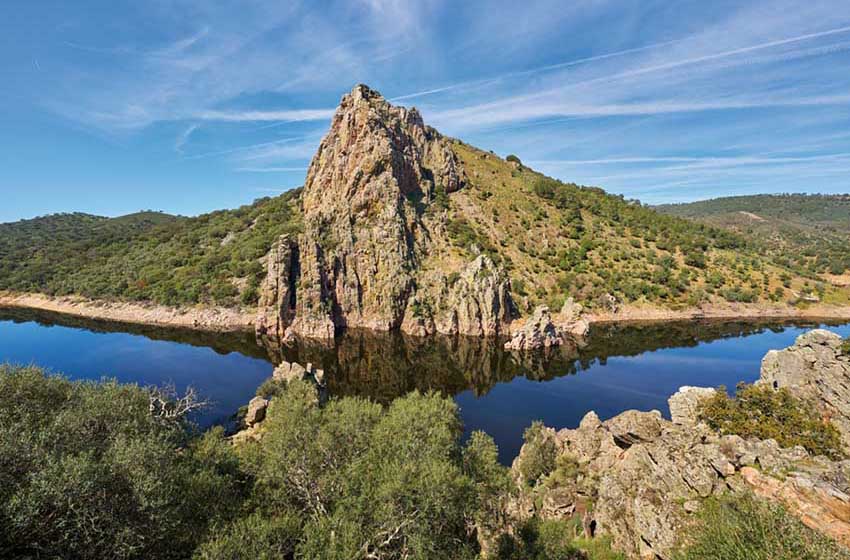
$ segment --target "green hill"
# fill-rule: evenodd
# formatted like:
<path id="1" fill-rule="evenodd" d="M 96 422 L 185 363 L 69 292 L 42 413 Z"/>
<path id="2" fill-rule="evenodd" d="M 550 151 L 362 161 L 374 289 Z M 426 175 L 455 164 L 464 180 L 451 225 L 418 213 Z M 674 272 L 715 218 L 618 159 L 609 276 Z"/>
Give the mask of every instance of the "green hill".
<path id="1" fill-rule="evenodd" d="M 194 218 L 175 217 L 160 213 L 144 212 L 112 219 L 84 214 L 62 214 L 0 225 L 0 289 L 54 295 L 77 294 L 96 299 L 110 298 L 134 301 L 148 301 L 170 305 L 205 303 L 234 306 L 241 302 L 252 303 L 256 298 L 256 287 L 265 273 L 259 261 L 279 233 L 298 229 L 298 212 L 291 211 L 291 206 L 298 198 L 298 190 L 277 198 L 265 198 L 238 209 L 215 212 Z"/>
<path id="2" fill-rule="evenodd" d="M 802 274 L 822 274 L 841 275 L 850 269 L 850 195 L 828 195 L 780 194 L 731 197 L 689 203 L 658 206 L 657 210 L 663 213 L 729 229 L 750 237 L 763 246 L 776 261 Z"/>

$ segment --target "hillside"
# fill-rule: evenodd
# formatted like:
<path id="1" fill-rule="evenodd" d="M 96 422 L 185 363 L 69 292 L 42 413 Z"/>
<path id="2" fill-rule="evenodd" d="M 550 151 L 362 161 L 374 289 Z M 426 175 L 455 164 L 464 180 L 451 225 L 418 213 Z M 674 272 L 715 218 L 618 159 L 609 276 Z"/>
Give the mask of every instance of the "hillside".
<path id="1" fill-rule="evenodd" d="M 744 230 L 730 231 L 725 223 L 696 223 L 674 208 L 657 210 L 595 188 L 560 182 L 531 170 L 512 155 L 505 159 L 444 136 L 424 123 L 417 110 L 392 106 L 375 91 L 359 85 L 343 99 L 309 169 L 304 187 L 251 205 L 186 219 L 150 213 L 111 219 L 79 214 L 47 217 L 0 226 L 0 290 L 158 303 L 172 306 L 207 305 L 258 309 L 257 330 L 275 338 L 287 332 L 326 338 L 343 326 L 422 333 L 506 334 L 511 322 L 543 303 L 557 310 L 570 295 L 590 310 L 607 311 L 622 304 L 668 309 L 736 303 L 784 304 L 814 292 L 824 303 L 847 304 L 849 290 L 821 281 L 812 265 L 835 257 L 833 244 L 815 245 L 803 265 L 779 243 L 768 252 Z M 833 231 L 838 239 L 842 216 L 813 210 L 806 231 Z"/>
<path id="2" fill-rule="evenodd" d="M 832 276 L 841 276 L 850 269 L 850 195 L 826 195 L 782 194 L 729 197 L 689 203 L 658 206 L 657 210 L 663 213 L 733 230 L 756 240 L 765 247 L 775 260 L 802 274 L 821 274 L 833 280 Z"/>
<path id="3" fill-rule="evenodd" d="M 147 212 L 114 218 L 107 218 L 82 214 L 62 214 L 0 225 L 0 290 L 63 295 L 76 294 L 95 299 L 117 299 L 131 301 L 148 301 L 169 305 L 203 303 L 233 306 L 243 301 L 252 304 L 256 301 L 256 287 L 264 274 L 258 259 L 267 252 L 272 239 L 289 228 L 297 229 L 297 212 L 290 212 L 290 205 L 299 197 L 297 191 L 273 199 L 267 198 L 235 210 L 220 211 L 194 218 L 185 218 Z"/>

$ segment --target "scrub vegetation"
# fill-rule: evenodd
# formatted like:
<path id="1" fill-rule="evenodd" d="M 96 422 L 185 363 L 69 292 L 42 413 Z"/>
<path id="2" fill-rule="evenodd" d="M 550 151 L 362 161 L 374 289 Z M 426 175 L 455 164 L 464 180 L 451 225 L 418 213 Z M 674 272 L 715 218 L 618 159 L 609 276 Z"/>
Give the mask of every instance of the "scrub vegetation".
<path id="1" fill-rule="evenodd" d="M 240 209 L 215 212 L 194 218 L 182 218 L 154 212 L 146 212 L 112 219 L 82 214 L 63 214 L 0 225 L 0 290 L 42 293 L 55 296 L 79 295 L 95 299 L 112 299 L 173 305 L 203 304 L 229 306 L 255 305 L 258 295 L 257 289 L 266 272 L 259 261 L 279 235 L 300 232 L 300 190 L 294 190 L 279 197 L 262 199 Z"/>
<path id="2" fill-rule="evenodd" d="M 793 447 L 799 444 L 811 453 L 827 456 L 834 459 L 843 459 L 846 451 L 842 449 L 840 433 L 831 423 L 825 422 L 814 406 L 795 397 L 785 387 L 775 390 L 767 385 L 742 384 L 738 385 L 735 398 L 730 397 L 722 386 L 713 396 L 700 403 L 699 417 L 711 427 L 725 434 L 736 434 L 745 438 L 774 439 L 782 447 Z"/>

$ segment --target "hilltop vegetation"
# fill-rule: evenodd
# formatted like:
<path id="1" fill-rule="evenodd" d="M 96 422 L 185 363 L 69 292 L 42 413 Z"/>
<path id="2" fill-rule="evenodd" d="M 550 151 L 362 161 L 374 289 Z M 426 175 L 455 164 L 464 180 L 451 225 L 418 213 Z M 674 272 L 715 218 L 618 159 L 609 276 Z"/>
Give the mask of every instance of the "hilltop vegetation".
<path id="1" fill-rule="evenodd" d="M 512 276 L 514 295 L 528 308 L 542 302 L 556 308 L 570 295 L 592 307 L 600 305 L 600 298 L 609 293 L 622 302 L 646 303 L 675 308 L 715 301 L 744 302 L 784 302 L 794 298 L 793 293 L 815 293 L 830 301 L 844 301 L 847 295 L 814 277 L 808 270 L 791 270 L 789 259 L 760 254 L 760 245 L 728 229 L 663 214 L 648 206 L 605 193 L 602 189 L 561 182 L 527 168 L 516 158 L 510 162 L 459 142 L 453 145 L 470 178 L 468 187 L 448 196 L 449 230 L 457 247 L 465 251 L 482 250 L 504 264 Z"/>
<path id="2" fill-rule="evenodd" d="M 841 275 L 850 269 L 850 195 L 832 195 L 780 194 L 729 197 L 684 204 L 661 205 L 655 208 L 661 212 L 732 230 L 755 239 L 779 263 L 792 269 L 799 274 L 824 274 Z"/>
<path id="3" fill-rule="evenodd" d="M 58 215 L 0 225 L 0 289 L 60 296 L 76 294 L 96 299 L 119 299 L 133 301 L 149 301 L 169 305 L 181 305 L 201 303 L 227 306 L 252 305 L 256 302 L 258 285 L 265 272 L 259 261 L 278 235 L 300 229 L 299 193 L 296 189 L 276 198 L 265 198 L 235 210 L 219 211 L 193 218 L 179 218 L 157 213 L 144 213 L 111 219 L 81 214 Z"/>

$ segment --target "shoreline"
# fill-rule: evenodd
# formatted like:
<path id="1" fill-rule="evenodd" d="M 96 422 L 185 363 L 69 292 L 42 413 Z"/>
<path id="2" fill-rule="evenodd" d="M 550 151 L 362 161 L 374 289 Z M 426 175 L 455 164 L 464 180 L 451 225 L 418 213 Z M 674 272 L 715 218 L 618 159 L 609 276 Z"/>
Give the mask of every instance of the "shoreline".
<path id="1" fill-rule="evenodd" d="M 671 321 L 708 320 L 808 319 L 813 320 L 821 319 L 850 320 L 850 306 L 839 306 L 820 304 L 810 305 L 804 308 L 799 308 L 786 305 L 751 304 L 736 303 L 727 305 L 717 304 L 704 305 L 700 307 L 675 310 L 651 307 L 623 306 L 615 313 L 609 312 L 600 312 L 588 313 L 584 317 L 592 325 L 643 323 L 661 323 Z"/>
<path id="2" fill-rule="evenodd" d="M 254 330 L 256 313 L 234 308 L 208 307 L 175 308 L 157 304 L 94 300 L 78 296 L 53 297 L 40 294 L 27 294 L 0 292 L 0 307 L 40 310 L 89 319 L 150 326 L 181 328 L 204 332 L 245 332 Z M 676 321 L 703 320 L 816 319 L 850 320 L 850 306 L 839 306 L 816 304 L 801 309 L 785 305 L 745 304 L 714 305 L 679 310 L 626 305 L 614 312 L 594 312 L 583 315 L 590 325 L 601 325 L 643 323 L 660 323 Z"/>
<path id="3" fill-rule="evenodd" d="M 93 300 L 77 296 L 52 297 L 41 294 L 25 294 L 0 292 L 0 307 L 40 310 L 94 320 L 102 320 L 149 326 L 182 328 L 205 332 L 218 332 L 223 333 L 253 331 L 256 313 L 249 313 L 239 309 L 215 307 L 201 308 L 176 308 L 150 303 L 146 304 L 98 300 Z"/>

